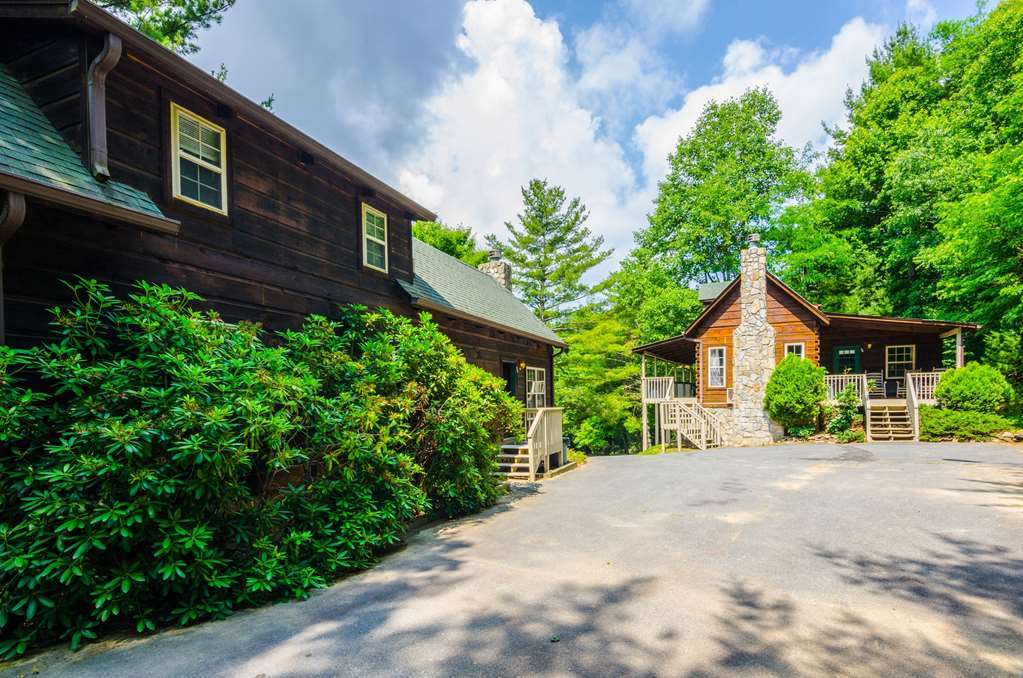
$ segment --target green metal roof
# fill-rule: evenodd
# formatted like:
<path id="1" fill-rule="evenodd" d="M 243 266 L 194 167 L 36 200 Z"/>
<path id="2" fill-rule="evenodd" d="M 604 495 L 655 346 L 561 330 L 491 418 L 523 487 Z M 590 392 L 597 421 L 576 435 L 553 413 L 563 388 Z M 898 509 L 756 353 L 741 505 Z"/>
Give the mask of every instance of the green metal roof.
<path id="1" fill-rule="evenodd" d="M 715 299 L 731 284 L 732 280 L 717 282 L 709 282 L 701 284 L 698 290 L 698 297 L 700 302 L 711 302 Z"/>
<path id="2" fill-rule="evenodd" d="M 557 345 L 563 345 L 562 340 L 535 315 L 531 310 L 491 276 L 413 237 L 412 245 L 414 270 L 414 280 L 410 283 L 404 280 L 398 281 L 415 303 L 439 309 L 450 309 L 454 314 L 469 315 L 485 323 L 506 328 L 512 331 L 539 338 Z"/>
<path id="3" fill-rule="evenodd" d="M 159 218 L 165 216 L 146 193 L 115 181 L 101 182 L 94 178 L 74 151 L 14 77 L 0 65 L 0 172 L 30 181 Z"/>

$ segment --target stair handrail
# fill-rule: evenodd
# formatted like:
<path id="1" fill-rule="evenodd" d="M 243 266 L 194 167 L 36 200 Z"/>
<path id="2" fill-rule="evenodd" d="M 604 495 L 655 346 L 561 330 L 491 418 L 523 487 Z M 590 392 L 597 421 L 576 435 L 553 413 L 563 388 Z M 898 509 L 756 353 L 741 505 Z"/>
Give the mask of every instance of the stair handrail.
<path id="1" fill-rule="evenodd" d="M 559 450 L 562 443 L 562 416 L 563 408 L 550 407 L 546 408 L 538 408 L 535 416 L 527 432 L 527 447 L 529 455 L 529 481 L 535 481 L 537 472 L 541 461 L 549 458 L 554 450 Z"/>
<path id="2" fill-rule="evenodd" d="M 911 372 L 906 372 L 904 376 L 906 383 L 907 407 L 912 425 L 912 433 L 914 442 L 919 440 L 919 405 L 917 402 L 917 394 L 915 384 Z"/>
<path id="3" fill-rule="evenodd" d="M 869 393 L 870 389 L 869 380 L 865 372 L 860 375 L 861 379 L 861 396 L 863 411 L 865 440 L 870 441 L 870 427 L 869 420 L 870 416 L 869 405 Z"/>

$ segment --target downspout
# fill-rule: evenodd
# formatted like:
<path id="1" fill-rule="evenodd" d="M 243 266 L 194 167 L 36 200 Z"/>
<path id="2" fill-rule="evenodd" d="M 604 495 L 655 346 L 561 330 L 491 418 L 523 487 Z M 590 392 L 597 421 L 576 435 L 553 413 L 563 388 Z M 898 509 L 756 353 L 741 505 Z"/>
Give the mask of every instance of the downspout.
<path id="1" fill-rule="evenodd" d="M 6 345 L 5 295 L 3 283 L 3 244 L 9 240 L 23 223 L 26 209 L 24 194 L 9 192 L 0 192 L 0 345 Z"/>
<path id="2" fill-rule="evenodd" d="M 97 180 L 106 181 L 110 178 L 108 160 L 106 102 L 106 77 L 119 61 L 122 53 L 122 43 L 121 38 L 108 32 L 105 37 L 103 49 L 91 63 L 88 70 L 86 103 L 87 109 L 88 156 L 87 165 L 89 170 Z"/>

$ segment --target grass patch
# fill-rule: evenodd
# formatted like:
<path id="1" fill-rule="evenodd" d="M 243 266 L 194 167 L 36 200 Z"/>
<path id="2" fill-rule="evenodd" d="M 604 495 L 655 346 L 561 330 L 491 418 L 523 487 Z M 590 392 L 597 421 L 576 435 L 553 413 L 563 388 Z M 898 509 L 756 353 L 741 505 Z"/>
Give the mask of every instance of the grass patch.
<path id="1" fill-rule="evenodd" d="M 689 453 L 699 451 L 694 448 L 681 448 L 673 446 L 665 446 L 662 450 L 662 446 L 658 445 L 655 445 L 637 453 L 639 455 L 655 455 L 681 453 Z"/>

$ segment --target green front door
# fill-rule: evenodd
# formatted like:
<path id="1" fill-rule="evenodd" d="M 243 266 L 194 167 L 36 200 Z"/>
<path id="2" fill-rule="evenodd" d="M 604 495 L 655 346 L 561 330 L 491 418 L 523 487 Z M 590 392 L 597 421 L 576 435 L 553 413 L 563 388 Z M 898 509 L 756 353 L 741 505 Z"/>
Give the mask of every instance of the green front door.
<path id="1" fill-rule="evenodd" d="M 835 346 L 833 350 L 833 374 L 856 373 L 861 372 L 861 351 L 859 345 L 853 345 L 849 346 Z"/>

